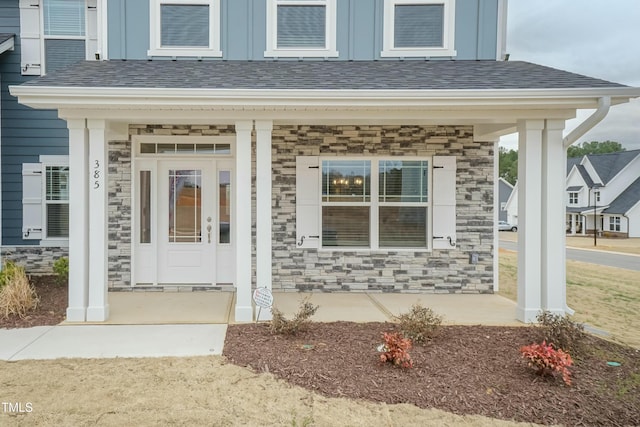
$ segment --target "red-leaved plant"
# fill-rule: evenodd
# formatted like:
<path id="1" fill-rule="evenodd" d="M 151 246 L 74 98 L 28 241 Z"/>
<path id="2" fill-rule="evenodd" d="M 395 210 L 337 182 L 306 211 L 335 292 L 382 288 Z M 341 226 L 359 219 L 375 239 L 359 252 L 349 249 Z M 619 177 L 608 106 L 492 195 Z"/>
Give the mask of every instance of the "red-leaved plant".
<path id="1" fill-rule="evenodd" d="M 400 332 L 390 333 L 385 333 L 382 334 L 384 343 L 382 349 L 383 351 L 380 357 L 381 362 L 387 362 L 391 363 L 395 366 L 399 366 L 403 368 L 413 368 L 413 363 L 411 357 L 408 352 L 412 346 L 412 342 L 410 339 L 406 338 Z"/>
<path id="2" fill-rule="evenodd" d="M 555 349 L 552 344 L 547 344 L 545 340 L 540 344 L 535 343 L 519 348 L 523 358 L 528 359 L 528 365 L 536 369 L 537 373 L 542 376 L 555 376 L 556 373 L 560 373 L 565 384 L 571 385 L 571 381 L 569 367 L 574 364 L 569 354 L 560 349 Z"/>

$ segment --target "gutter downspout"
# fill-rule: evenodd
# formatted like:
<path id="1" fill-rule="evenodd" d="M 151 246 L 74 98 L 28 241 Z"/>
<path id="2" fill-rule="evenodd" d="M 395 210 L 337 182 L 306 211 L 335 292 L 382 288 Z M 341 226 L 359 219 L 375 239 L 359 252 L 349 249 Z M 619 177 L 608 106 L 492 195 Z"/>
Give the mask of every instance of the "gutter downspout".
<path id="1" fill-rule="evenodd" d="M 581 137 L 599 123 L 607 115 L 611 105 L 611 97 L 607 96 L 599 98 L 597 110 L 577 127 L 566 136 L 563 140 L 565 150 L 574 143 Z"/>
<path id="2" fill-rule="evenodd" d="M 581 137 L 594 127 L 605 118 L 608 113 L 611 106 L 611 96 L 605 96 L 598 99 L 598 106 L 595 112 L 572 131 L 563 139 L 563 143 L 565 151 Z M 567 314 L 572 315 L 576 312 L 566 304 L 566 294 L 565 296 L 565 305 L 564 309 Z M 566 284 L 565 286 L 565 293 L 566 291 Z M 595 214 L 594 216 L 594 222 L 595 220 Z"/>

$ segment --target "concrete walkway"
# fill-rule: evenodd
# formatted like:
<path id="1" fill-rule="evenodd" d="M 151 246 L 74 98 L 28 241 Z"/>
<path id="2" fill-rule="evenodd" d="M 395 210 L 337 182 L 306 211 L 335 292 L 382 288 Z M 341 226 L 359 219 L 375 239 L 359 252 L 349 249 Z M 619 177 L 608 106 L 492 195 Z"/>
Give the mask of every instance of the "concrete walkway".
<path id="1" fill-rule="evenodd" d="M 217 292 L 159 293 L 115 292 L 109 294 L 111 316 L 108 322 L 97 324 L 78 324 L 64 323 L 60 325 L 19 329 L 0 329 L 0 360 L 13 361 L 28 359 L 192 356 L 217 355 L 222 353 L 227 324 L 234 323 L 235 294 L 230 292 Z M 523 325 L 515 319 L 516 303 L 498 295 L 453 294 L 327 293 L 296 293 L 274 292 L 274 305 L 289 317 L 297 311 L 305 297 L 320 307 L 313 319 L 320 322 L 343 321 L 366 322 L 382 322 L 392 320 L 394 316 L 408 311 L 412 304 L 419 303 L 444 316 L 444 324 Z"/>

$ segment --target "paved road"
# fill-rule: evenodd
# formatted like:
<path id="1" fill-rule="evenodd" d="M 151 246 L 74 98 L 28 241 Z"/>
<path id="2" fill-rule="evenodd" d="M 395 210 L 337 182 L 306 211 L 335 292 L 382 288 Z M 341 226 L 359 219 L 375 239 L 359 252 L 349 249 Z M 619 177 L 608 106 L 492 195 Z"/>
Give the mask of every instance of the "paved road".
<path id="1" fill-rule="evenodd" d="M 640 271 L 640 257 L 632 255 L 624 255 L 602 251 L 567 248 L 566 253 L 567 259 L 594 264 L 626 269 Z M 500 240 L 499 247 L 507 250 L 517 251 L 517 242 L 515 242 Z"/>

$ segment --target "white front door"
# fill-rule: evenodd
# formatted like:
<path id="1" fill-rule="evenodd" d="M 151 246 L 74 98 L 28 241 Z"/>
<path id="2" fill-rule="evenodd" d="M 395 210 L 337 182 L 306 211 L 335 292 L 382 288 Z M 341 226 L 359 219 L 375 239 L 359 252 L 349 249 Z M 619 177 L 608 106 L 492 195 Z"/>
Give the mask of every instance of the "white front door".
<path id="1" fill-rule="evenodd" d="M 217 221 L 214 160 L 158 161 L 157 188 L 157 213 L 158 217 L 157 244 L 157 284 L 216 284 L 216 225 Z"/>

